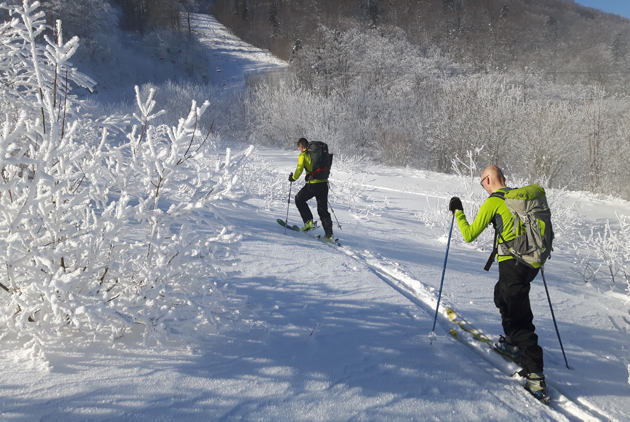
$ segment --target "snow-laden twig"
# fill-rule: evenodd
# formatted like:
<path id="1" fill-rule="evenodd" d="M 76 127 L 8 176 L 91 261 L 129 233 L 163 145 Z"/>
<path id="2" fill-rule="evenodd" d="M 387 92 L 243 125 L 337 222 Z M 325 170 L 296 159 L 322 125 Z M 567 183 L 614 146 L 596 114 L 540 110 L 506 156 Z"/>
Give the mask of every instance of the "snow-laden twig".
<path id="1" fill-rule="evenodd" d="M 451 168 L 465 183 L 465 189 L 468 193 L 468 196 L 472 196 L 474 191 L 473 188 L 481 173 L 478 168 L 477 161 L 480 157 L 483 150 L 485 146 L 466 151 L 467 161 L 466 163 L 456 156 L 451 162 Z"/>

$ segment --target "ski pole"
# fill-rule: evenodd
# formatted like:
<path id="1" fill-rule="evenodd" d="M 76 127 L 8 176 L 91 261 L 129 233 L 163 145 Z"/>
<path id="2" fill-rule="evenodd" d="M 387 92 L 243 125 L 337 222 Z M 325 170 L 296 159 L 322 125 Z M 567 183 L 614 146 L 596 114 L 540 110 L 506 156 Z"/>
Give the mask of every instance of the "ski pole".
<path id="1" fill-rule="evenodd" d="M 452 220 L 450 226 L 446 252 L 444 262 L 442 274 L 437 303 L 434 320 L 433 324 L 432 335 L 434 334 L 437 318 L 441 297 L 446 267 L 452 232 L 453 227 L 454 223 L 454 213 L 453 215 Z M 433 336 L 430 343 L 432 345 Z"/>
<path id="2" fill-rule="evenodd" d="M 334 210 L 330 204 L 329 205 L 329 206 L 337 223 L 339 229 L 343 229 L 342 228 L 338 220 L 334 211 Z"/>
<path id="3" fill-rule="evenodd" d="M 333 208 L 332 207 L 329 202 L 328 206 L 330 207 L 330 208 L 337 223 L 339 229 L 341 230 L 342 228 L 341 224 L 340 224 L 338 219 L 337 218 Z M 330 184 L 331 183 L 327 182 L 329 190 L 330 190 Z"/>
<path id="4" fill-rule="evenodd" d="M 545 278 L 544 274 L 544 270 L 542 266 L 541 268 L 541 273 L 545 289 L 549 304 L 553 321 L 557 335 L 560 345 L 565 362 L 567 369 L 571 369 L 569 366 L 566 355 L 564 350 L 559 331 L 556 321 L 553 309 Z"/>
<path id="5" fill-rule="evenodd" d="M 290 182 L 290 187 L 288 199 L 287 204 L 288 202 L 287 209 L 287 213 L 285 223 L 285 230 L 284 234 L 286 235 L 286 231 L 288 222 L 288 218 L 290 203 L 291 193 L 292 183 L 294 182 Z"/>

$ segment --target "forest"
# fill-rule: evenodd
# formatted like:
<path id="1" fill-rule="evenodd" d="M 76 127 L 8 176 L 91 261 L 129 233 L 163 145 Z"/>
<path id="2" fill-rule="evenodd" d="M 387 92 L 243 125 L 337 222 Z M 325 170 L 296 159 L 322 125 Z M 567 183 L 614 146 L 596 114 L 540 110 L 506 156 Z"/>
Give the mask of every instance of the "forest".
<path id="1" fill-rule="evenodd" d="M 618 181 L 630 178 L 630 153 L 627 87 L 630 20 L 561 0 L 500 1 L 430 0 L 417 2 L 403 1 L 228 1 L 216 0 L 209 10 L 238 36 L 258 46 L 267 48 L 290 63 L 288 71 L 251 80 L 245 93 L 244 121 L 250 123 L 244 136 L 277 145 L 291 145 L 294 139 L 304 136 L 324 140 L 340 151 L 358 153 L 388 164 L 452 172 L 451 161 L 475 150 L 482 164 L 495 163 L 511 174 L 546 185 L 630 198 L 630 189 Z"/>
<path id="2" fill-rule="evenodd" d="M 276 0 L 216 0 L 211 9 L 212 13 L 238 35 L 249 42 L 268 49 L 283 59 L 289 60 L 299 46 L 312 44 L 314 34 L 321 25 L 341 31 L 349 30 L 355 25 L 376 30 L 395 27 L 403 30 L 409 42 L 426 50 L 435 48 L 455 61 L 468 64 L 476 71 L 483 72 L 528 69 L 558 83 L 598 83 L 610 90 L 625 92 L 628 78 L 628 57 L 630 41 L 630 27 L 627 19 L 576 4 L 571 0 L 428 0 L 419 1 L 397 0 L 310 0 L 306 1 Z"/>

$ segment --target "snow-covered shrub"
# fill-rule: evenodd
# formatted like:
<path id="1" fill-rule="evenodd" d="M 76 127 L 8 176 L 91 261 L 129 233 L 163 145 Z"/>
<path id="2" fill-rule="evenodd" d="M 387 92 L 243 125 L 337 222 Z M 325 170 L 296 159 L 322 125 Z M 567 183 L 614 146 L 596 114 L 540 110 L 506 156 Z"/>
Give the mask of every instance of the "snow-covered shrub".
<path id="1" fill-rule="evenodd" d="M 243 199 L 250 198 L 262 199 L 264 202 L 263 206 L 267 209 L 277 208 L 287 203 L 289 191 L 289 183 L 285 175 L 280 176 L 278 171 L 271 162 L 256 154 L 252 154 L 251 158 L 243 167 L 240 172 L 236 183 L 232 190 L 241 193 Z M 292 197 L 296 194 L 298 190 L 293 190 Z"/>
<path id="2" fill-rule="evenodd" d="M 459 198 L 466 204 L 468 216 L 470 216 L 470 222 L 472 222 L 472 218 L 476 217 L 481 206 L 488 197 L 487 193 L 480 185 L 478 188 L 481 173 L 483 169 L 479 167 L 478 161 L 485 146 L 484 145 L 474 150 L 466 151 L 467 163 L 457 157 L 451 161 L 452 169 L 463 182 L 462 188 L 466 193 Z M 472 243 L 482 250 L 492 250 L 493 246 L 494 236 L 493 230 L 486 230 L 479 235 L 479 237 Z"/>
<path id="3" fill-rule="evenodd" d="M 334 157 L 333 164 L 331 168 L 330 189 L 329 195 L 331 204 L 342 206 L 350 212 L 356 219 L 368 219 L 371 217 L 379 217 L 386 207 L 388 202 L 386 197 L 379 198 L 375 196 L 373 187 L 366 184 L 365 179 L 370 173 L 371 167 L 375 165 L 366 155 L 350 155 L 342 153 L 337 153 Z"/>
<path id="4" fill-rule="evenodd" d="M 457 156 L 451 160 L 451 167 L 462 183 L 456 192 L 447 192 L 447 197 L 432 198 L 425 193 L 426 206 L 415 213 L 414 217 L 440 236 L 448 236 L 451 222 L 455 223 L 448 209 L 448 204 L 451 197 L 456 196 L 461 199 L 466 213 L 469 218 L 474 218 L 487 195 L 484 190 L 476 187 L 476 183 L 482 170 L 478 168 L 477 162 L 484 147 L 466 151 L 466 162 Z M 473 242 L 483 250 L 492 247 L 493 234 L 486 230 Z M 461 236 L 455 235 L 454 239 L 464 240 Z"/>
<path id="5" fill-rule="evenodd" d="M 321 26 L 314 38 L 292 63 L 289 72 L 280 72 L 250 79 L 246 99 L 248 129 L 259 139 L 274 145 L 286 145 L 303 136 L 309 139 L 324 141 L 338 153 L 366 155 L 396 165 L 415 165 L 425 160 L 419 140 L 423 138 L 422 126 L 425 119 L 423 103 L 425 96 L 420 89 L 427 80 L 433 81 L 449 74 L 461 72 L 461 68 L 436 54 L 426 53 L 407 41 L 403 32 L 394 28 L 373 33 L 358 27 L 342 32 Z"/>
<path id="6" fill-rule="evenodd" d="M 219 153 L 209 148 L 208 133 L 199 131 L 198 122 L 210 103 L 199 106 L 193 101 L 187 116 L 174 127 L 151 124 L 162 112 L 154 113 L 154 90 L 145 97 L 135 88 L 139 111 L 133 114 L 136 122 L 124 137 L 114 138 L 112 129 L 119 129 L 127 119 L 110 117 L 93 120 L 83 115 L 82 102 L 70 95 L 73 85 L 90 86 L 92 82 L 67 62 L 78 46 L 77 37 L 64 44 L 59 22 L 55 29 L 55 40 L 45 37 L 46 46 L 35 41 L 46 27 L 43 13 L 37 11 L 38 3 L 25 0 L 21 6 L 7 8 L 12 18 L 0 29 L 0 70 L 5 117 L 0 130 L 0 269 L 0 338 L 11 335 L 38 354 L 50 343 L 78 334 L 91 340 L 114 339 L 135 327 L 141 327 L 146 344 L 162 343 L 172 339 L 188 341 L 201 329 L 214 330 L 238 317 L 238 308 L 225 293 L 224 266 L 232 264 L 239 236 L 231 231 L 221 212 L 221 204 L 234 198 L 233 188 L 238 171 L 250 157 L 253 147 L 238 153 Z M 98 131 L 100 140 L 92 139 Z"/>
<path id="7" fill-rule="evenodd" d="M 597 275 L 603 264 L 597 260 L 597 249 L 589 246 L 587 239 L 591 239 L 594 238 L 594 228 L 591 228 L 590 236 L 585 236 L 580 233 L 580 243 L 585 247 L 581 247 L 574 243 L 572 246 L 574 252 L 573 269 L 586 284 L 597 279 Z"/>
<path id="8" fill-rule="evenodd" d="M 416 213 L 415 216 L 429 228 L 436 229 L 440 236 L 447 235 L 452 221 L 452 216 L 448 210 L 448 203 L 451 197 L 456 196 L 460 198 L 469 222 L 476 216 L 481 206 L 488 196 L 484 189 L 479 186 L 479 177 L 483 169 L 479 168 L 478 161 L 484 149 L 483 145 L 477 149 L 466 151 L 466 159 L 464 160 L 456 156 L 451 162 L 452 169 L 461 182 L 460 186 L 457 191 L 448 193 L 448 198 L 438 198 L 434 205 Z M 494 235 L 493 230 L 488 229 L 483 231 L 473 243 L 474 246 L 482 250 L 491 250 L 493 246 Z M 462 237 L 455 227 L 453 239 L 464 242 Z M 426 196 L 428 205 L 431 199 Z"/>
<path id="9" fill-rule="evenodd" d="M 189 108 L 191 99 L 200 103 L 208 98 L 212 98 L 212 109 L 203 115 L 199 122 L 198 127 L 207 129 L 213 127 L 210 140 L 219 147 L 222 143 L 222 138 L 213 134 L 218 133 L 227 134 L 231 139 L 243 143 L 248 141 L 249 136 L 246 132 L 244 105 L 239 91 L 225 89 L 214 84 L 205 84 L 187 80 L 168 80 L 162 83 L 146 83 L 141 86 L 141 93 L 146 94 L 151 88 L 156 89 L 156 108 L 166 110 L 165 115 L 155 120 L 156 124 L 168 124 L 172 122 L 172 116 L 178 114 L 180 110 Z"/>
<path id="10" fill-rule="evenodd" d="M 581 233 L 578 240 L 572 246 L 575 253 L 573 270 L 580 275 L 585 283 L 599 278 L 611 282 L 614 288 L 622 284 L 630 296 L 630 223 L 626 221 L 627 217 L 623 215 L 617 215 L 618 228 L 613 228 L 607 219 L 602 231 L 596 231 L 593 227 L 587 235 Z"/>
<path id="11" fill-rule="evenodd" d="M 432 232 L 436 233 L 437 237 L 448 236 L 450 225 L 452 220 L 452 216 L 448 211 L 448 204 L 449 198 L 434 197 L 428 193 L 425 193 L 423 199 L 426 203 L 423 207 L 419 207 L 419 210 L 414 213 L 414 217 Z"/>

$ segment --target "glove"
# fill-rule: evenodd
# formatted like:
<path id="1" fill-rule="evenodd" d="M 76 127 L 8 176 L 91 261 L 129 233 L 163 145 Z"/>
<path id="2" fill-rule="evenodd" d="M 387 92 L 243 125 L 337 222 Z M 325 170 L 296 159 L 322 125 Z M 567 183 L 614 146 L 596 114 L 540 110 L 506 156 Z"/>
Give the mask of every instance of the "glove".
<path id="1" fill-rule="evenodd" d="M 457 197 L 453 197 L 450 201 L 449 206 L 449 212 L 450 210 L 453 214 L 458 210 L 462 210 L 463 212 L 463 208 L 461 200 Z"/>
<path id="2" fill-rule="evenodd" d="M 294 182 L 295 181 L 293 177 L 293 173 L 290 173 L 288 177 L 288 179 L 290 182 Z"/>

